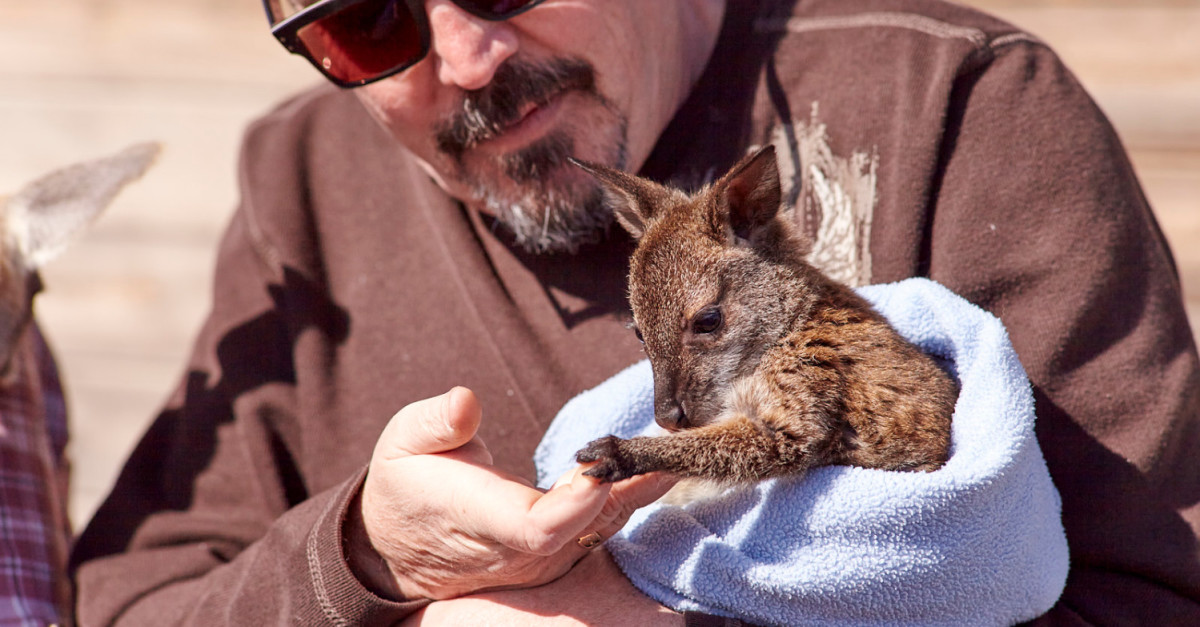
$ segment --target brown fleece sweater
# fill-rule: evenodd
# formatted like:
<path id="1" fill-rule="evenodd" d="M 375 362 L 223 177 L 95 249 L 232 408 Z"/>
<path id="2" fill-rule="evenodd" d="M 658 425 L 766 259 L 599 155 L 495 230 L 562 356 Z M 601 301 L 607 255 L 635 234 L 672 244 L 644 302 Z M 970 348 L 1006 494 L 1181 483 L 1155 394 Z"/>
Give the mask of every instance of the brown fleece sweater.
<path id="1" fill-rule="evenodd" d="M 1200 506 L 1200 372 L 1172 259 L 1113 129 L 1053 53 L 1027 34 L 966 8 L 931 0 L 734 0 L 710 67 L 642 170 L 645 175 L 691 187 L 726 169 L 752 145 L 776 142 L 797 217 L 814 241 L 814 259 L 851 284 L 928 276 L 1001 317 L 1035 386 L 1040 443 L 1063 499 L 1072 563 L 1067 589 L 1045 623 L 1200 624 Z M 478 394 L 485 410 L 482 434 L 503 469 L 530 476 L 532 449 L 562 403 L 642 357 L 627 323 L 624 278 L 631 242 L 620 232 L 573 255 L 531 256 L 511 248 L 502 229 L 446 197 L 366 114 L 352 95 L 323 86 L 284 104 L 249 129 L 240 163 L 242 202 L 220 249 L 212 307 L 180 384 L 77 545 L 73 558 L 83 623 L 373 624 L 394 622 L 416 607 L 377 599 L 356 582 L 341 558 L 339 527 L 383 424 L 404 404 L 465 384 Z"/>

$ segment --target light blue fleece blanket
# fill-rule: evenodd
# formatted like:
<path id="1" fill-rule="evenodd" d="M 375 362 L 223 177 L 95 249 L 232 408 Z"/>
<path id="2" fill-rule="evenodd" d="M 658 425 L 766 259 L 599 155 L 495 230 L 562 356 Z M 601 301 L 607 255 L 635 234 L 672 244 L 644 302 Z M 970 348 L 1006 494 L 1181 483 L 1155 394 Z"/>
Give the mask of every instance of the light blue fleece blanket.
<path id="1" fill-rule="evenodd" d="M 1062 592 L 1068 569 L 1068 550 L 1060 518 L 1060 501 L 1035 438 L 1033 402 L 1030 386 L 999 320 L 930 280 L 911 279 L 895 284 L 865 287 L 859 290 L 908 340 L 946 361 L 962 386 L 953 418 L 951 458 L 942 469 L 932 473 L 883 471 L 841 466 L 814 469 L 803 477 L 773 480 L 729 490 L 715 498 L 679 506 L 655 504 L 638 511 L 625 529 L 605 544 L 636 587 L 668 607 L 738 617 L 757 624 L 802 625 L 1004 625 L 1031 619 L 1050 609 Z M 652 378 L 648 363 L 642 361 L 567 403 L 550 427 L 535 455 L 543 488 L 574 466 L 573 454 L 591 439 L 612 433 L 625 437 L 659 432 L 653 421 Z"/>

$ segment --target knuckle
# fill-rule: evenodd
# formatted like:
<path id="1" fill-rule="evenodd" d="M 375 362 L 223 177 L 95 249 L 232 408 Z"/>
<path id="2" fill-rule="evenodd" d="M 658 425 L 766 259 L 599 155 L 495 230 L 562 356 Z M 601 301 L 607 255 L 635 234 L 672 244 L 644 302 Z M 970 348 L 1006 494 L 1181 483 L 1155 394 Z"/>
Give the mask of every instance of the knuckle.
<path id="1" fill-rule="evenodd" d="M 613 525 L 619 528 L 624 526 L 637 508 L 636 504 L 630 502 L 618 496 L 607 500 L 601 510 L 600 517 L 607 521 L 609 525 Z"/>
<path id="2" fill-rule="evenodd" d="M 440 414 L 433 412 L 429 412 L 422 415 L 420 420 L 416 423 L 416 430 L 420 439 L 425 441 L 432 445 L 436 446 L 444 444 L 450 439 L 450 431 L 444 421 L 440 419 Z"/>
<path id="3" fill-rule="evenodd" d="M 527 553 L 540 556 L 548 556 L 553 554 L 560 550 L 564 544 L 563 539 L 557 535 L 546 532 L 542 530 L 531 528 L 524 535 L 522 539 L 522 550 Z"/>

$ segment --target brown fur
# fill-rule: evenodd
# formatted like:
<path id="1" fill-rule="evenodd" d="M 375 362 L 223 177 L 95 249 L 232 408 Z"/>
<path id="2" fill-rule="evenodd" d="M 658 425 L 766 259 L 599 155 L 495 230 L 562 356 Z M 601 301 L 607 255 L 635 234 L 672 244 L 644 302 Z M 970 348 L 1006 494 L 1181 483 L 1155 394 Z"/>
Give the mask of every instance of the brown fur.
<path id="1" fill-rule="evenodd" d="M 60 252 L 109 204 L 126 184 L 140 177 L 156 158 L 160 147 L 154 143 L 145 143 L 132 146 L 112 156 L 74 164 L 51 172 L 29 183 L 13 195 L 0 197 L 0 384 L 17 368 L 13 363 L 15 348 L 33 320 L 32 300 L 41 286 L 36 269 Z"/>
<path id="2" fill-rule="evenodd" d="M 580 462 L 598 462 L 585 473 L 609 482 L 652 471 L 723 481 L 741 482 L 802 473 L 814 465 L 841 464 L 892 470 L 937 470 L 948 457 L 951 416 L 958 391 L 955 382 L 929 357 L 899 336 L 871 306 L 851 289 L 832 280 L 805 261 L 806 246 L 787 220 L 779 215 L 780 189 L 773 148 L 768 147 L 743 160 L 721 179 L 693 196 L 611 169 L 579 163 L 603 182 L 615 201 L 618 220 L 640 241 L 632 257 L 629 283 L 634 319 L 653 369 L 656 421 L 673 433 L 660 437 L 602 438 L 589 444 L 576 455 Z"/>

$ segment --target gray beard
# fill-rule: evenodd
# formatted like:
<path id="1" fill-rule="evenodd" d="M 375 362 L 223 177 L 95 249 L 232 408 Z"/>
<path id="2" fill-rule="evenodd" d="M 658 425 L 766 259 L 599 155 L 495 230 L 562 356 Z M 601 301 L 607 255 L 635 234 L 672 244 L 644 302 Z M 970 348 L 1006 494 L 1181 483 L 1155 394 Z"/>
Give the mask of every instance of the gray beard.
<path id="1" fill-rule="evenodd" d="M 503 175 L 509 179 L 503 192 L 495 186 L 476 183 L 473 191 L 483 208 L 509 230 L 515 243 L 531 253 L 576 252 L 580 246 L 601 240 L 615 219 L 600 185 L 591 176 L 574 176 L 565 181 L 552 175 L 556 168 L 572 168 L 565 159 L 573 154 L 574 141 L 564 133 L 554 133 L 528 148 L 505 158 L 501 164 Z M 625 125 L 622 119 L 618 132 L 618 141 L 608 161 L 623 169 L 628 161 L 625 146 Z"/>
<path id="2" fill-rule="evenodd" d="M 580 246 L 600 241 L 613 221 L 612 213 L 604 207 L 601 190 L 597 189 L 581 203 L 570 202 L 553 189 L 536 194 L 532 193 L 521 199 L 510 201 L 489 196 L 484 199 L 485 208 L 510 232 L 515 243 L 527 251 L 536 254 L 558 252 L 575 253 Z"/>
<path id="3" fill-rule="evenodd" d="M 491 214 L 512 233 L 516 243 L 532 253 L 575 252 L 580 245 L 600 240 L 614 219 L 597 180 L 568 164 L 567 157 L 580 156 L 621 169 L 627 166 L 627 118 L 596 89 L 593 67 L 579 59 L 558 59 L 540 64 L 511 61 L 499 67 L 491 85 L 467 95 L 461 110 L 443 122 L 437 132 L 438 149 L 457 166 L 457 177 L 472 193 L 469 203 Z M 471 148 L 501 132 L 506 125 L 518 119 L 523 103 L 541 104 L 568 92 L 590 97 L 597 106 L 529 146 L 508 155 L 478 161 L 471 156 Z M 579 146 L 576 137 L 596 137 L 597 129 L 608 129 L 589 145 Z"/>

